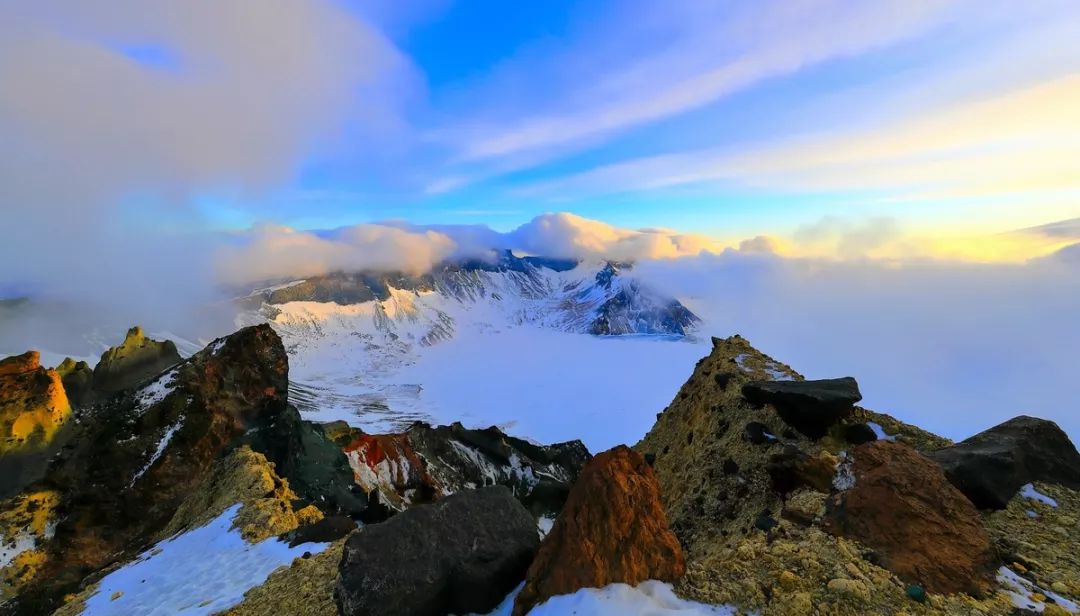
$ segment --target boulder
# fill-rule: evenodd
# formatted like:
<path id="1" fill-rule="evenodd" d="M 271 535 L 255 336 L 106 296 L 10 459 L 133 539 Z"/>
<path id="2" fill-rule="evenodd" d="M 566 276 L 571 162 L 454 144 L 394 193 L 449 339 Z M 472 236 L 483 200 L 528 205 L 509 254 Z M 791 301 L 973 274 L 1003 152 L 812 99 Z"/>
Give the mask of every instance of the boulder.
<path id="1" fill-rule="evenodd" d="M 425 616 L 490 612 L 521 581 L 536 552 L 539 542 L 535 521 L 505 486 L 494 486 L 455 494 L 435 503 L 414 507 L 381 523 L 368 526 L 348 539 L 340 562 L 335 597 L 341 614 L 348 616 Z"/>
<path id="2" fill-rule="evenodd" d="M 104 352 L 93 372 L 93 388 L 101 392 L 112 393 L 131 388 L 144 382 L 181 361 L 182 360 L 173 341 L 157 341 L 147 338 L 139 325 L 128 330 L 124 342 Z"/>
<path id="3" fill-rule="evenodd" d="M 928 456 L 941 465 L 950 481 L 980 509 L 1004 509 L 1022 486 L 1035 481 L 1060 484 L 1071 489 L 1080 489 L 1080 454 L 1064 432 L 1053 422 L 1027 416 L 1019 416 L 969 438 L 956 445 L 931 452 Z"/>
<path id="4" fill-rule="evenodd" d="M 825 527 L 832 533 L 857 540 L 874 550 L 882 564 L 906 582 L 920 585 L 930 592 L 946 594 L 961 592 L 979 596 L 988 589 L 993 569 L 994 553 L 978 512 L 963 494 L 951 485 L 935 463 L 908 446 L 887 441 L 877 441 L 854 448 L 851 469 L 854 486 L 835 495 L 828 503 Z"/>
<path id="5" fill-rule="evenodd" d="M 813 455 L 808 454 L 793 445 L 787 445 L 781 452 L 770 457 L 766 470 L 772 481 L 773 489 L 782 494 L 788 494 L 802 487 L 807 487 L 819 492 L 826 493 L 830 491 L 839 460 L 827 451 L 822 450 Z"/>
<path id="6" fill-rule="evenodd" d="M 743 385 L 742 392 L 745 399 L 752 404 L 760 406 L 771 404 L 785 422 L 810 438 L 820 438 L 825 435 L 830 427 L 849 417 L 853 413 L 855 403 L 862 399 L 856 379 L 849 377 L 836 379 L 795 381 L 752 381 Z"/>
<path id="7" fill-rule="evenodd" d="M 33 350 L 21 355 L 0 359 L 0 456 L 48 445 L 71 414 L 71 407 L 59 374 L 54 370 L 40 366 L 40 355 Z"/>
<path id="8" fill-rule="evenodd" d="M 582 588 L 601 587 L 614 583 L 637 584 L 650 579 L 674 582 L 686 571 L 681 545 L 668 527 L 667 518 L 661 505 L 658 484 L 653 470 L 639 453 L 620 445 L 595 457 L 585 466 L 564 507 L 542 544 L 535 560 L 529 568 L 524 587 L 516 598 L 513 613 L 520 616 L 552 596 L 572 593 Z"/>

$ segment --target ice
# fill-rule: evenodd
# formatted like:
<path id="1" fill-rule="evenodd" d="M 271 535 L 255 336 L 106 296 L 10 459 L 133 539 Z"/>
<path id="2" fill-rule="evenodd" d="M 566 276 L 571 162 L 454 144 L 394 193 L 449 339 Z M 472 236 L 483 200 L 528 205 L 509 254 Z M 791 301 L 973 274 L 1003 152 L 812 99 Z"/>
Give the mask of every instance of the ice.
<path id="1" fill-rule="evenodd" d="M 739 612 L 734 608 L 726 605 L 716 606 L 685 600 L 676 596 L 671 585 L 660 581 L 648 580 L 635 587 L 620 583 L 612 584 L 602 588 L 586 588 L 572 594 L 553 597 L 530 610 L 529 616 L 563 616 L 572 614 L 599 616 L 736 616 Z M 489 616 L 510 616 L 514 600 L 522 587 L 517 587 Z"/>
<path id="2" fill-rule="evenodd" d="M 273 538 L 256 544 L 245 543 L 238 530 L 232 529 L 232 520 L 240 505 L 234 505 L 205 526 L 176 536 L 160 543 L 133 562 L 109 574 L 102 579 L 96 593 L 87 600 L 84 616 L 132 616 L 182 614 L 194 616 L 213 614 L 239 603 L 247 590 L 262 583 L 275 568 L 287 565 L 305 552 L 318 553 L 328 544 L 304 544 L 290 548 L 288 544 Z"/>
<path id="3" fill-rule="evenodd" d="M 1056 500 L 1037 491 L 1032 483 L 1029 483 L 1021 487 L 1020 495 L 1027 499 L 1047 505 L 1055 508 L 1059 505 Z"/>

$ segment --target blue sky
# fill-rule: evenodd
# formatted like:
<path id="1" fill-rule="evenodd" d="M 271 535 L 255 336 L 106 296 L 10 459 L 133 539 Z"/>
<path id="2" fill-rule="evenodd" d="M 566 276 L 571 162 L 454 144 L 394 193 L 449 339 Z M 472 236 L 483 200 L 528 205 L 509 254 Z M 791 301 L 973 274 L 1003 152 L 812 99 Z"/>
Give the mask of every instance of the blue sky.
<path id="1" fill-rule="evenodd" d="M 489 0 L 323 0 L 262 3 L 246 0 L 179 10 L 172 2 L 113 0 L 91 8 L 47 0 L 29 5 L 3 4 L 0 76 L 13 87 L 0 98 L 0 129 L 7 137 L 4 201 L 24 203 L 30 193 L 45 204 L 35 210 L 71 211 L 68 201 L 86 202 L 127 224 L 237 230 L 265 221 L 307 230 L 392 219 L 424 224 L 482 224 L 508 231 L 545 212 L 564 211 L 628 228 L 667 227 L 732 241 L 760 234 L 789 235 L 825 219 L 893 219 L 915 233 L 949 235 L 993 233 L 1080 216 L 1080 11 L 1073 0 L 1024 2 L 958 0 L 768 0 L 760 2 L 603 0 L 512 3 Z M 46 167 L 88 170 L 60 186 L 34 174 Z"/>

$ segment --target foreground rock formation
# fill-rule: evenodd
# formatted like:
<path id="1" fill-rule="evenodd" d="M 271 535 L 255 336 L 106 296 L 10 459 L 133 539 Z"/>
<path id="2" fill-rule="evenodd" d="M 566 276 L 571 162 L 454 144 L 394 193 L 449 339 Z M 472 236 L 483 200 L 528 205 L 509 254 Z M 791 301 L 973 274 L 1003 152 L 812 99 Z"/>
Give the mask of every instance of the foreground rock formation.
<path id="1" fill-rule="evenodd" d="M 595 457 L 585 466 L 562 511 L 543 543 L 527 574 L 525 584 L 515 601 L 513 613 L 520 616 L 552 596 L 572 593 L 583 588 L 598 588 L 614 583 L 638 584 L 651 579 L 672 582 L 680 578 L 685 570 L 681 547 L 667 525 L 666 517 L 660 505 L 659 490 L 654 472 L 641 455 L 623 445 Z"/>
<path id="2" fill-rule="evenodd" d="M 493 609 L 521 580 L 538 547 L 539 540 L 534 519 L 504 486 L 492 486 L 452 495 L 436 503 L 416 507 L 355 534 L 346 542 L 339 568 L 340 576 L 335 593 L 341 613 L 347 616 L 370 616 L 390 614 L 428 615 L 484 613 Z"/>

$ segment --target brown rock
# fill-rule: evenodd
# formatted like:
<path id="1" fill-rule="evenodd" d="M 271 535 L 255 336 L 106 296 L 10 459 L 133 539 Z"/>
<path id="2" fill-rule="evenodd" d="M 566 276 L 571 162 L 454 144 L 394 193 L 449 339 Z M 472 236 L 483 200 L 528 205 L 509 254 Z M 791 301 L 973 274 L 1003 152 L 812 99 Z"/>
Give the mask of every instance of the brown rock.
<path id="1" fill-rule="evenodd" d="M 855 539 L 875 550 L 885 566 L 907 582 L 919 584 L 931 592 L 949 594 L 961 592 L 980 596 L 989 586 L 993 555 L 989 540 L 978 513 L 968 499 L 948 482 L 939 466 L 910 447 L 887 441 L 878 441 L 860 446 L 853 451 L 854 487 L 838 494 L 829 502 L 826 527 L 835 534 Z"/>
<path id="2" fill-rule="evenodd" d="M 602 587 L 612 583 L 636 584 L 651 579 L 674 582 L 685 573 L 685 564 L 681 548 L 675 536 L 668 528 L 667 519 L 660 502 L 658 485 L 654 472 L 641 455 L 623 445 L 594 457 L 583 469 L 551 531 L 544 540 L 527 574 L 525 585 L 516 599 L 513 614 L 520 616 L 552 596 L 571 593 L 586 587 Z"/>
<path id="3" fill-rule="evenodd" d="M 59 375 L 55 370 L 43 368 L 40 364 L 39 353 L 34 350 L 20 355 L 0 360 L 0 455 L 48 444 L 71 414 L 71 407 Z"/>

